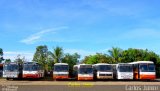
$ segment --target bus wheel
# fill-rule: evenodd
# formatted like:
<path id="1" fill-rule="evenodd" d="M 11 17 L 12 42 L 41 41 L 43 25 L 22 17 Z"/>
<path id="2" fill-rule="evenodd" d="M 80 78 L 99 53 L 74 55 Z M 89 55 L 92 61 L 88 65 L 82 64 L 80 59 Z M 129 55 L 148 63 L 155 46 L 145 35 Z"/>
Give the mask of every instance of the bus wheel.
<path id="1" fill-rule="evenodd" d="M 5 79 L 9 80 L 11 79 L 7 78 Z"/>

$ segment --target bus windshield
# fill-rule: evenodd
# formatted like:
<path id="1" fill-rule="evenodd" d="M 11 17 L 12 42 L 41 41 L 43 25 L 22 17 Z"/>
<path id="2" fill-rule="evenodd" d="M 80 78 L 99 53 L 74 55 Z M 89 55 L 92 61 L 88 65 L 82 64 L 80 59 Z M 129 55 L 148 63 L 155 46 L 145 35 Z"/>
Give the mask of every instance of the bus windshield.
<path id="1" fill-rule="evenodd" d="M 89 74 L 93 73 L 93 69 L 92 68 L 88 68 L 84 67 L 86 68 L 80 68 L 79 73 L 82 74 Z"/>
<path id="2" fill-rule="evenodd" d="M 54 71 L 61 72 L 67 72 L 69 68 L 68 69 L 68 65 L 55 65 L 54 67 Z"/>
<path id="3" fill-rule="evenodd" d="M 155 67 L 154 64 L 141 64 L 140 67 L 140 71 L 143 72 L 154 72 L 155 71 Z"/>
<path id="4" fill-rule="evenodd" d="M 24 65 L 23 68 L 24 66 L 23 70 L 26 71 L 36 71 L 40 68 L 39 67 L 38 65 Z"/>
<path id="5" fill-rule="evenodd" d="M 133 72 L 133 70 L 132 66 L 119 66 L 119 71 L 122 72 Z"/>
<path id="6" fill-rule="evenodd" d="M 8 64 L 4 66 L 4 70 L 7 71 L 18 71 L 18 67 L 19 68 L 17 64 Z"/>
<path id="7" fill-rule="evenodd" d="M 101 71 L 111 71 L 112 70 L 112 66 L 110 65 L 100 65 L 98 70 Z"/>

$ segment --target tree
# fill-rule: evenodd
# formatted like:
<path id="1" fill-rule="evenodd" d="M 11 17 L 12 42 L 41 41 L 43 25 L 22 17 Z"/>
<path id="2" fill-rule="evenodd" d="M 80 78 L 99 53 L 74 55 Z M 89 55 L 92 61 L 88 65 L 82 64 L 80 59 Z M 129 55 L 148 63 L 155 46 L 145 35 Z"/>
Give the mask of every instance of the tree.
<path id="1" fill-rule="evenodd" d="M 121 49 L 117 47 L 112 47 L 112 49 L 107 51 L 109 52 L 109 53 L 113 60 L 112 59 L 113 63 L 121 62 L 121 59 L 122 49 Z"/>
<path id="2" fill-rule="evenodd" d="M 11 61 L 11 59 L 5 59 L 5 63 L 10 63 Z"/>
<path id="3" fill-rule="evenodd" d="M 46 72 L 47 68 L 48 70 L 47 65 L 47 59 L 48 53 L 48 49 L 46 45 L 39 45 L 41 46 L 37 46 L 36 51 L 35 53 L 32 61 L 33 61 L 37 62 L 42 65 Z"/>
<path id="4" fill-rule="evenodd" d="M 98 53 L 97 53 L 94 55 L 86 56 L 82 62 L 87 64 L 91 64 L 102 63 L 112 63 L 112 58 L 106 54 Z"/>
<path id="5" fill-rule="evenodd" d="M 158 61 L 159 63 L 159 56 L 153 52 L 152 51 L 148 51 L 148 49 L 142 50 L 144 49 L 137 49 L 129 48 L 128 50 L 124 50 L 122 53 L 121 57 L 121 61 L 127 63 L 128 62 L 141 61 L 145 60 L 143 61 L 153 61 L 156 65 Z"/>
<path id="6" fill-rule="evenodd" d="M 69 69 L 70 73 L 69 71 L 70 75 L 71 76 L 72 76 L 73 68 L 73 66 L 77 64 L 79 61 L 78 59 L 80 58 L 80 55 L 77 53 L 72 54 L 72 55 L 68 53 L 64 55 L 64 58 L 62 58 L 62 62 L 64 63 L 68 63 L 69 65 Z"/>
<path id="7" fill-rule="evenodd" d="M 51 71 L 53 67 L 54 63 L 53 53 L 50 51 L 48 51 L 47 60 L 47 67 L 48 71 Z"/>
<path id="8" fill-rule="evenodd" d="M 54 50 L 53 53 L 54 63 L 58 63 L 56 62 L 60 63 L 63 57 L 63 49 L 62 48 L 57 46 Z"/>
<path id="9" fill-rule="evenodd" d="M 13 61 L 15 62 L 19 62 L 17 63 L 23 64 L 25 61 L 25 57 L 21 58 L 21 56 L 22 55 L 18 54 L 15 60 Z"/>
<path id="10" fill-rule="evenodd" d="M 0 48 L 0 63 L 4 60 L 3 57 L 3 50 L 4 49 Z"/>

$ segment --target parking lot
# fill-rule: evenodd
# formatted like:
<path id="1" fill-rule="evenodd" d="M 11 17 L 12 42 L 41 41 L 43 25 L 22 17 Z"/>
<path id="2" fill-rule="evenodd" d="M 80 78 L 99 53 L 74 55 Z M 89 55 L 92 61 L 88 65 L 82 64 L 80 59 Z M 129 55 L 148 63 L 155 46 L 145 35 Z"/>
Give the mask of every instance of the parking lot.
<path id="1" fill-rule="evenodd" d="M 47 81 L 29 80 L 10 80 L 0 79 L 0 83 L 2 91 L 54 91 L 85 91 L 105 91 L 124 91 L 144 91 L 148 90 L 143 88 L 148 87 L 149 89 L 149 91 L 159 91 L 160 89 L 160 80 L 158 79 L 154 81 L 120 81 Z"/>

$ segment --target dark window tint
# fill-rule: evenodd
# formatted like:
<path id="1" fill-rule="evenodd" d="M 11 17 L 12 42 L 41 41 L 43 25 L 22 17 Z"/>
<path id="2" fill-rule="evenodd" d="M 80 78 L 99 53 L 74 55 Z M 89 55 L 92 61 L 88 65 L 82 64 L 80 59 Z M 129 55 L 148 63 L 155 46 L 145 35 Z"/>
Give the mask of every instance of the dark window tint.
<path id="1" fill-rule="evenodd" d="M 133 71 L 133 67 L 131 66 L 119 66 L 119 71 L 122 72 L 132 72 Z"/>
<path id="2" fill-rule="evenodd" d="M 67 72 L 69 70 L 68 65 L 55 65 L 54 67 L 54 71 L 61 72 Z"/>

